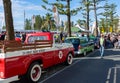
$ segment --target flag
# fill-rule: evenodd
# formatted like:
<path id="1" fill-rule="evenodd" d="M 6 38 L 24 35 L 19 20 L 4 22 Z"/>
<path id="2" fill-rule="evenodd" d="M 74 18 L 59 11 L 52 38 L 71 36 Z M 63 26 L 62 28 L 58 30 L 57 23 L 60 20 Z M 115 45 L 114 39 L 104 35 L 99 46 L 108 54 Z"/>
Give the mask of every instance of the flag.
<path id="1" fill-rule="evenodd" d="M 32 29 L 34 30 L 35 19 L 35 15 L 33 15 L 32 18 Z"/>
<path id="2" fill-rule="evenodd" d="M 1 31 L 4 25 L 4 17 L 2 15 L 1 27 L 1 29 L 0 27 Z"/>
<path id="3" fill-rule="evenodd" d="M 35 15 L 33 15 L 32 18 L 32 24 L 35 24 Z"/>
<path id="4" fill-rule="evenodd" d="M 24 12 L 24 30 L 25 28 L 25 24 L 26 26 L 25 22 L 26 24 L 25 19 L 25 9 Z"/>
<path id="5" fill-rule="evenodd" d="M 60 20 L 58 10 L 56 6 L 54 4 L 53 8 L 54 18 L 55 24 L 57 27 L 57 29 L 60 25 Z"/>
<path id="6" fill-rule="evenodd" d="M 94 22 L 91 28 L 91 33 L 93 34 L 96 27 L 96 22 Z"/>

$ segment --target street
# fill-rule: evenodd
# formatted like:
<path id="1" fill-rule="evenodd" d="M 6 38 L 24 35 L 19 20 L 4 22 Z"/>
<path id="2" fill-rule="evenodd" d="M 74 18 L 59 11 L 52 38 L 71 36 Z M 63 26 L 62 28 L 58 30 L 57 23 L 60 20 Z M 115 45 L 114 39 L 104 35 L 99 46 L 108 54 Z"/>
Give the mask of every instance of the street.
<path id="1" fill-rule="evenodd" d="M 99 55 L 99 51 L 98 50 L 92 53 L 91 53 L 86 57 L 76 57 L 75 60 L 77 60 L 77 61 L 73 63 L 73 64 L 62 69 L 49 77 L 45 79 L 38 83 L 119 83 L 120 81 L 120 54 L 119 49 L 105 49 L 105 51 L 103 59 L 101 59 Z"/>

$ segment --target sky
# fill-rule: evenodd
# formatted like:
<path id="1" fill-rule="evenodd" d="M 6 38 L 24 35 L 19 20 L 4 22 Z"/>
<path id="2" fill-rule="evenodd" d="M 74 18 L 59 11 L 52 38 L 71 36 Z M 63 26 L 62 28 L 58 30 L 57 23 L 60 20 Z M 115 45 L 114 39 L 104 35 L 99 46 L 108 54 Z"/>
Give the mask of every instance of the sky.
<path id="1" fill-rule="evenodd" d="M 25 13 L 25 18 L 30 19 L 32 19 L 30 18 L 34 15 L 38 15 L 45 16 L 46 13 L 51 13 L 47 11 L 40 6 L 45 4 L 41 1 L 43 0 L 11 0 L 12 4 L 12 13 L 13 17 L 14 29 L 19 30 L 23 30 L 24 28 L 23 29 L 24 25 L 24 11 Z M 4 14 L 3 3 L 2 1 L 4 0 L 0 0 L 0 30 L 3 24 L 4 26 L 5 24 L 4 20 L 3 22 Z M 120 0 L 108 0 L 108 4 L 109 2 L 110 4 L 113 3 L 117 5 L 116 10 L 117 13 L 116 14 L 120 16 L 120 4 L 119 6 Z M 70 5 L 72 10 L 73 9 L 74 9 L 80 6 L 80 3 L 78 3 L 82 0 L 72 0 Z M 82 18 L 81 12 L 80 11 L 77 15 L 73 16 L 71 16 L 71 21 L 72 21 L 76 22 L 77 20 Z M 64 15 L 60 15 L 60 19 L 63 21 L 67 21 L 67 17 Z M 47 0 L 50 2 L 54 2 L 57 0 Z M 89 14 L 94 18 L 94 17 L 93 13 Z M 102 1 L 101 4 L 102 6 Z M 51 6 L 46 6 L 49 7 Z M 51 14 L 53 14 L 52 12 Z"/>

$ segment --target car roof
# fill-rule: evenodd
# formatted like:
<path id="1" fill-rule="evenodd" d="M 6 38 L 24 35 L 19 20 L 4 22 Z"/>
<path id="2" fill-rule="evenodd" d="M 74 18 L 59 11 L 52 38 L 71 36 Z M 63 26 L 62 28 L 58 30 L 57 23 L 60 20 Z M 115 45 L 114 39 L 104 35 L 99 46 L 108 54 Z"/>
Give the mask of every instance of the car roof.
<path id="1" fill-rule="evenodd" d="M 28 35 L 31 36 L 29 35 L 37 36 L 42 35 L 40 36 L 44 35 L 42 36 L 47 35 L 53 34 L 49 32 L 37 32 L 35 33 L 29 33 L 25 34 Z"/>
<path id="2" fill-rule="evenodd" d="M 78 37 L 68 37 L 65 39 L 81 39 Z"/>

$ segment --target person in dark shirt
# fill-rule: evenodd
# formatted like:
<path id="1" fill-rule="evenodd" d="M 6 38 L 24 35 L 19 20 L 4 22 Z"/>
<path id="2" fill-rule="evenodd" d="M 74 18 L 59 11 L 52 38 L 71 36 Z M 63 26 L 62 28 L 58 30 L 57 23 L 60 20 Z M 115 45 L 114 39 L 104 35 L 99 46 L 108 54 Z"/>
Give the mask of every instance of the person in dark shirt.
<path id="1" fill-rule="evenodd" d="M 63 32 L 61 32 L 60 35 L 60 41 L 62 44 L 63 40 L 62 42 L 63 36 Z"/>
<path id="2" fill-rule="evenodd" d="M 22 36 L 22 42 L 23 44 L 26 38 L 26 33 L 23 33 Z"/>
<path id="3" fill-rule="evenodd" d="M 5 40 L 5 32 L 2 32 L 1 35 L 0 40 Z"/>

